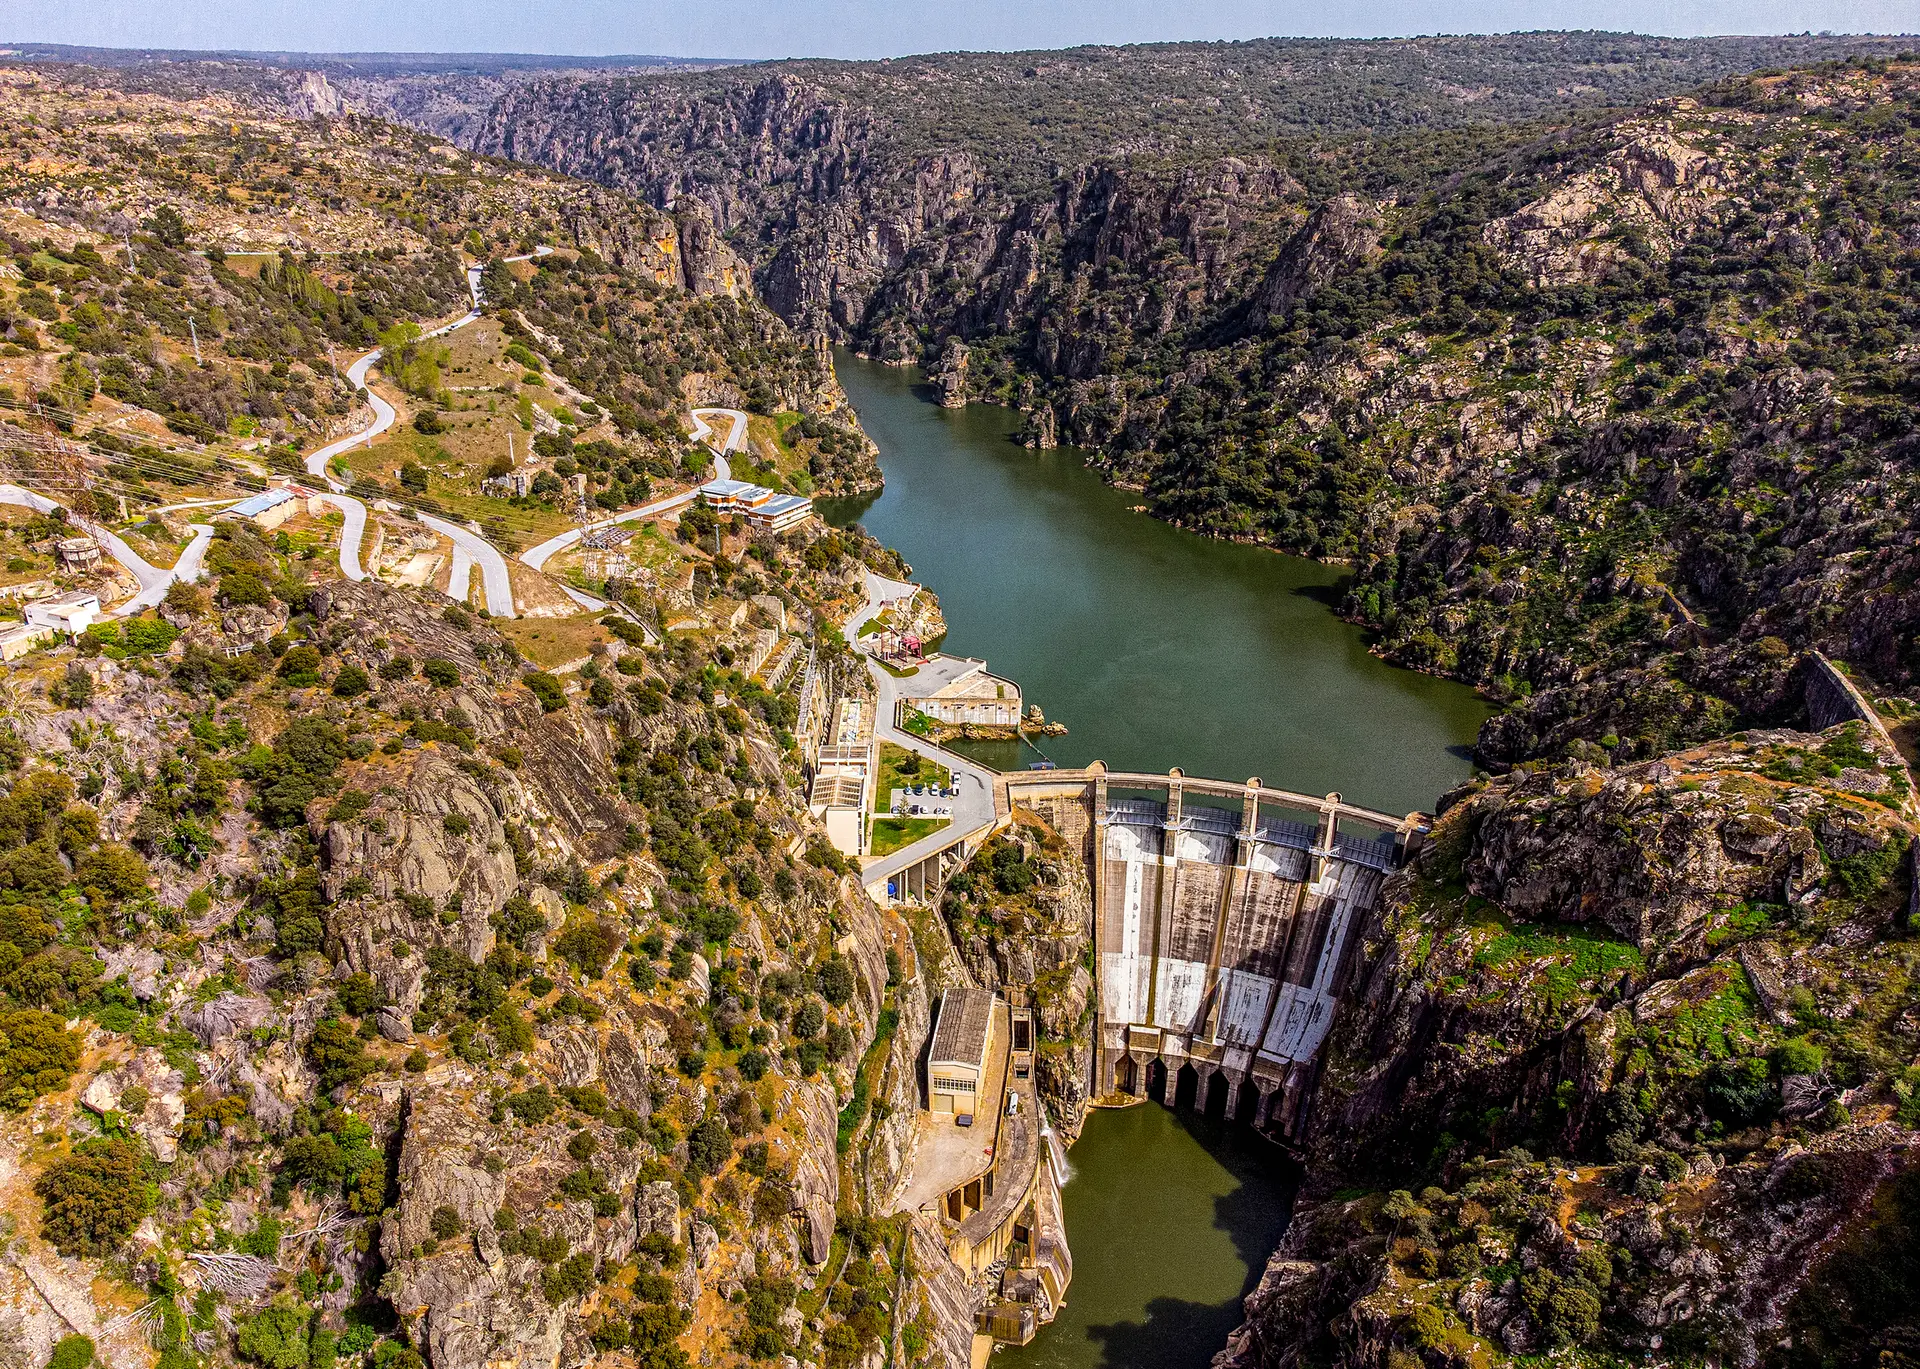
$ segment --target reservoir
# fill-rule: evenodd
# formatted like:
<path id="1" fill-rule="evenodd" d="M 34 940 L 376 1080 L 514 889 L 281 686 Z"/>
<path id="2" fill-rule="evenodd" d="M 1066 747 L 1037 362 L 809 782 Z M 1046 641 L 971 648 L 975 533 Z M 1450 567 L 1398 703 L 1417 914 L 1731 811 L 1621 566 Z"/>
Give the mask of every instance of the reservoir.
<path id="1" fill-rule="evenodd" d="M 991 405 L 946 411 L 928 399 L 916 373 L 836 354 L 836 370 L 866 430 L 877 443 L 887 487 L 879 497 L 821 505 L 835 524 L 859 523 L 902 554 L 939 597 L 949 626 L 943 650 L 983 658 L 1070 733 L 1039 743 L 1063 767 L 1101 758 L 1113 768 L 1243 779 L 1320 795 L 1337 789 L 1351 801 L 1397 813 L 1423 808 L 1470 773 L 1468 749 L 1488 707 L 1466 686 L 1394 668 L 1367 653 L 1364 633 L 1334 616 L 1344 573 L 1335 567 L 1188 534 L 1132 510 L 1140 497 L 1105 486 L 1076 450 L 1025 451 L 1010 440 L 1019 416 Z M 998 1351 L 994 1362 L 1016 1369 L 1203 1369 L 1240 1319 L 1240 1303 L 1286 1228 L 1292 1176 L 1280 1154 L 1253 1134 L 1151 1104 L 1091 1114 L 1074 1149 L 1062 1202 L 1076 1272 L 1064 1308 L 1028 1347 Z M 981 762 L 1010 769 L 1040 758 L 1034 750 L 1001 744 L 967 748 Z"/>
<path id="2" fill-rule="evenodd" d="M 1040 741 L 1046 756 L 1067 767 L 1101 759 L 1114 769 L 1162 772 L 1177 765 L 1190 775 L 1237 781 L 1256 775 L 1269 785 L 1318 795 L 1338 790 L 1350 801 L 1395 813 L 1424 809 L 1471 772 L 1467 749 L 1489 708 L 1466 686 L 1390 666 L 1368 653 L 1363 632 L 1334 616 L 1345 572 L 1312 561 L 1199 537 L 1132 511 L 1140 496 L 1106 486 L 1075 450 L 1030 451 L 1010 441 L 1019 415 L 992 405 L 946 410 L 926 399 L 917 371 L 863 361 L 837 352 L 836 372 L 879 451 L 886 487 L 878 498 L 822 504 L 823 515 L 842 525 L 856 521 L 909 560 L 916 579 L 937 592 L 949 627 L 943 651 L 983 658 L 1070 733 Z M 1023 767 L 1039 755 L 1005 744 L 969 753 L 999 768 Z"/>

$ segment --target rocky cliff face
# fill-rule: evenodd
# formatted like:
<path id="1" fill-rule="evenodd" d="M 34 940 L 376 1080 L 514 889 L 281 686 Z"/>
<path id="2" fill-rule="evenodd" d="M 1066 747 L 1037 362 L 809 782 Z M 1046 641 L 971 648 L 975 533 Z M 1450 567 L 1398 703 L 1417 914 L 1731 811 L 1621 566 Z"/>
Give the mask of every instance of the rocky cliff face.
<path id="1" fill-rule="evenodd" d="M 1761 732 L 1607 773 L 1578 766 L 1511 776 L 1457 796 L 1419 865 L 1397 879 L 1366 932 L 1363 969 L 1335 1024 L 1302 1135 L 1313 1182 L 1294 1225 L 1247 1305 L 1248 1323 L 1217 1364 L 1382 1364 L 1410 1354 L 1433 1364 L 1541 1353 L 1709 1356 L 1744 1365 L 1821 1353 L 1849 1361 L 1909 1342 L 1911 1310 L 1865 1290 L 1856 1252 L 1910 1242 L 1917 1113 L 1911 1064 L 1920 1039 L 1910 1000 L 1910 825 L 1899 810 L 1905 768 L 1852 727 L 1819 734 Z"/>
<path id="2" fill-rule="evenodd" d="M 1871 168 L 1909 164 L 1914 72 L 1898 64 L 1740 79 L 1613 118 L 1389 144 L 1339 136 L 1257 152 L 1197 137 L 1186 152 L 1062 159 L 1038 182 L 961 121 L 943 143 L 921 121 L 935 96 L 798 68 L 725 81 L 527 84 L 496 107 L 480 145 L 583 172 L 667 204 L 695 196 L 749 259 L 761 295 L 800 330 L 929 369 L 946 404 L 992 399 L 1028 412 L 1024 442 L 1083 444 L 1156 515 L 1203 533 L 1259 541 L 1356 566 L 1346 612 L 1378 631 L 1380 651 L 1402 664 L 1464 678 L 1523 708 L 1483 739 L 1482 759 L 1496 766 L 1611 737 L 1637 760 L 1716 735 L 1728 717 L 1765 725 L 1797 721 L 1742 687 L 1752 648 L 1768 637 L 1849 660 L 1892 689 L 1908 685 L 1908 555 L 1879 510 L 1908 508 L 1913 324 L 1904 302 L 1916 250 L 1903 190 Z M 1796 169 L 1812 149 L 1840 172 L 1831 211 Z"/>
<path id="3" fill-rule="evenodd" d="M 1091 977 L 1092 897 L 1086 864 L 1076 847 L 1037 815 L 1021 812 L 1006 833 L 995 837 L 950 881 L 942 909 L 952 940 L 973 982 L 1032 1006 L 1040 1043 L 1035 1058 L 1036 1082 L 1055 1124 L 1068 1141 L 1077 1136 L 1089 1101 L 1085 1086 L 1092 1073 L 1093 982 Z"/>

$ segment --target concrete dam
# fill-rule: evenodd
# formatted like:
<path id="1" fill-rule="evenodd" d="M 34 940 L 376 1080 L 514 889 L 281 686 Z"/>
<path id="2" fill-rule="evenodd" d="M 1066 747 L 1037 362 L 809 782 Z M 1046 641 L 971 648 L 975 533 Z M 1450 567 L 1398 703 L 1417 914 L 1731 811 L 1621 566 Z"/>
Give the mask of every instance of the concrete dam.
<path id="1" fill-rule="evenodd" d="M 1084 851 L 1093 883 L 1097 1027 L 1091 1093 L 1149 1093 L 1276 1131 L 1291 1131 L 1310 1063 L 1323 1042 L 1359 949 L 1356 932 L 1375 905 L 1384 877 L 1411 857 L 1431 829 L 1427 814 L 1392 815 L 1346 802 L 1338 793 L 1319 797 L 1264 787 L 1258 778 L 1238 783 L 1188 777 L 1176 770 L 1163 775 L 1111 772 L 1097 762 L 1085 769 L 1007 774 L 995 807 L 1010 817 L 1015 806 L 1033 811 Z"/>
<path id="2" fill-rule="evenodd" d="M 1427 814 L 1395 816 L 1348 803 L 1338 794 L 1319 796 L 1185 776 L 1111 772 L 1098 762 L 1084 769 L 1002 774 L 994 779 L 994 817 L 893 875 L 881 892 L 937 904 L 949 875 L 1021 809 L 1041 818 L 1083 856 L 1091 879 L 1096 1014 L 1089 1089 L 1092 1096 L 1145 1095 L 1284 1134 L 1294 1129 L 1321 1046 L 1360 954 L 1359 935 L 1388 874 L 1412 856 L 1431 830 Z M 1073 1273 L 1043 1110 L 1032 1084 L 1032 1015 L 976 988 L 944 994 L 927 1060 L 920 1174 L 902 1206 L 921 1212 L 977 1293 L 975 1363 L 997 1342 L 1024 1344 L 1054 1315 Z M 991 1119 L 993 1144 L 970 1150 L 952 1124 L 961 1112 Z M 1010 1012 L 1011 1027 L 999 1035 L 991 1025 Z"/>

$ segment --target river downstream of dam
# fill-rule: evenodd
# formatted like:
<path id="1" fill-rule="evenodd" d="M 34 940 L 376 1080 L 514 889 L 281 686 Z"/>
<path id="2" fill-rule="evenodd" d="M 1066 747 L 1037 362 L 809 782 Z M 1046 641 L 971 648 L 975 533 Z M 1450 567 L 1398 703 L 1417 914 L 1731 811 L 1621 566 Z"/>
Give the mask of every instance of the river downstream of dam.
<path id="1" fill-rule="evenodd" d="M 903 555 L 940 599 L 949 629 L 942 650 L 983 658 L 1070 733 L 1041 741 L 1045 757 L 1067 767 L 1100 758 L 1116 769 L 1185 773 L 1325 794 L 1396 813 L 1426 808 L 1469 773 L 1468 748 L 1488 707 L 1467 687 L 1391 667 L 1368 653 L 1362 632 L 1334 616 L 1344 572 L 1315 562 L 1193 536 L 1134 511 L 1138 496 L 1106 486 L 1074 450 L 1028 451 L 1011 442 L 1019 415 L 988 405 L 946 411 L 930 400 L 917 371 L 867 362 L 840 351 L 836 372 L 878 449 L 887 488 L 878 498 L 822 504 L 822 514 L 839 526 L 857 522 Z M 1042 1369 L 1202 1369 L 1240 1319 L 1240 1305 L 1285 1229 L 1294 1177 L 1280 1152 L 1251 1133 L 1149 1105 L 1092 1114 L 1070 1157 L 1074 1175 L 1061 1193 L 1076 1273 L 1060 1316 L 1027 1347 L 1001 1350 L 995 1362 Z M 1023 767 L 1043 754 L 1016 744 L 974 744 L 973 757 L 1004 769 Z"/>

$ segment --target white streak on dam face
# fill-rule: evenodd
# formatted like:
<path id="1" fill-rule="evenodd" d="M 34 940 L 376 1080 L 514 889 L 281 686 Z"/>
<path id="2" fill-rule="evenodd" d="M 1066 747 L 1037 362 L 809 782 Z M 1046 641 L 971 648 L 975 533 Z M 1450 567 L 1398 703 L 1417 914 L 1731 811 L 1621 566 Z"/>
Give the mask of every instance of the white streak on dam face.
<path id="1" fill-rule="evenodd" d="M 1157 829 L 1116 824 L 1108 831 L 1106 858 L 1115 863 L 1124 862 L 1124 876 L 1121 884 L 1118 926 L 1111 929 L 1116 934 L 1102 943 L 1117 948 L 1100 954 L 1101 993 L 1116 1021 L 1136 1022 L 1145 1020 L 1147 977 L 1150 971 L 1150 944 L 1143 944 L 1143 936 L 1149 937 L 1148 905 L 1153 896 L 1159 860 Z"/>

